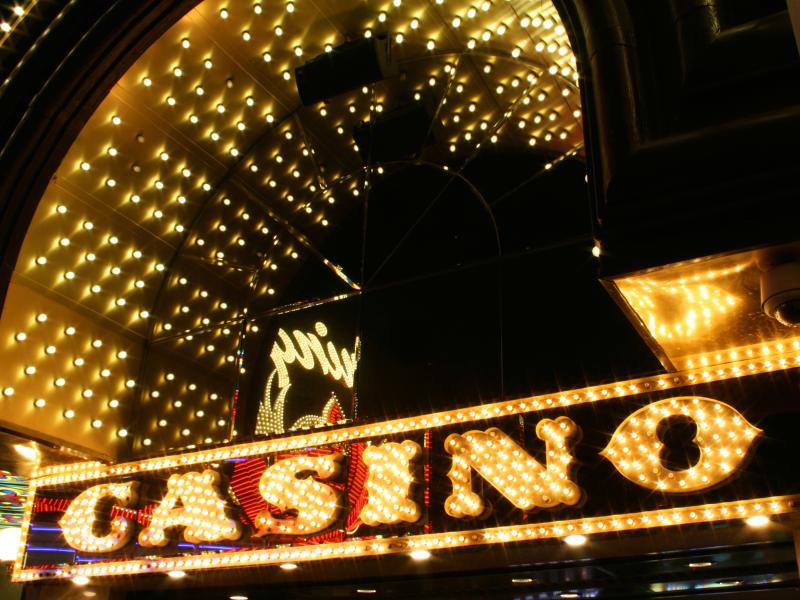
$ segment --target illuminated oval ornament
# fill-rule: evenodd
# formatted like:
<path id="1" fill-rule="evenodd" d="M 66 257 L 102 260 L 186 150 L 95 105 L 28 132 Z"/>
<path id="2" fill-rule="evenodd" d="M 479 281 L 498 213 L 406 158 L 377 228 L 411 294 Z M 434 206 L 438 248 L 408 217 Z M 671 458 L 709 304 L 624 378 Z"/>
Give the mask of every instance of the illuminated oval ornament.
<path id="1" fill-rule="evenodd" d="M 729 405 L 713 399 L 687 396 L 667 399 L 652 403 L 631 414 L 616 430 L 601 455 L 608 459 L 623 476 L 642 487 L 670 493 L 686 493 L 710 488 L 733 474 L 743 461 L 760 430 L 751 424 L 737 411 Z M 659 424 L 669 417 L 682 417 L 690 419 L 696 428 L 692 443 L 699 452 L 699 459 L 687 469 L 673 470 L 664 465 L 662 454 L 666 446 L 659 436 Z"/>

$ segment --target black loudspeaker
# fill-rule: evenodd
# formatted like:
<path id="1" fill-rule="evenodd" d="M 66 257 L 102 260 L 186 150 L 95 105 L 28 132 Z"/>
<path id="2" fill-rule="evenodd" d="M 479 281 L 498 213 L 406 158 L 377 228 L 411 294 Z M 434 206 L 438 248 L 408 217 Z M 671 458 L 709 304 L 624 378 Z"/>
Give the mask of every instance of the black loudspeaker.
<path id="1" fill-rule="evenodd" d="M 363 161 L 382 162 L 411 158 L 417 155 L 423 146 L 432 142 L 431 114 L 424 102 L 419 101 L 377 117 L 372 123 L 363 122 L 354 128 L 353 135 Z"/>
<path id="2" fill-rule="evenodd" d="M 384 36 L 375 36 L 368 38 L 362 38 L 345 43 L 308 61 L 295 69 L 295 79 L 301 102 L 305 105 L 310 105 L 356 88 L 396 75 L 398 71 L 397 64 L 392 52 L 391 38 Z"/>

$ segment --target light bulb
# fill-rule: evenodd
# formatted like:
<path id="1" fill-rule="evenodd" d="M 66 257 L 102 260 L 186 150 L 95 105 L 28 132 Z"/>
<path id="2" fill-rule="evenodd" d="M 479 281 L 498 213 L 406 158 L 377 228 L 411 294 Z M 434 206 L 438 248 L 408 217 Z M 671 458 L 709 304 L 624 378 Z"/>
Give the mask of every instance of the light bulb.
<path id="1" fill-rule="evenodd" d="M 587 538 L 585 536 L 578 534 L 574 534 L 565 537 L 564 542 L 571 546 L 579 546 L 583 545 L 587 542 Z"/>
<path id="2" fill-rule="evenodd" d="M 764 515 L 753 515 L 745 520 L 746 524 L 752 527 L 756 527 L 757 528 L 766 526 L 770 521 L 768 517 Z"/>

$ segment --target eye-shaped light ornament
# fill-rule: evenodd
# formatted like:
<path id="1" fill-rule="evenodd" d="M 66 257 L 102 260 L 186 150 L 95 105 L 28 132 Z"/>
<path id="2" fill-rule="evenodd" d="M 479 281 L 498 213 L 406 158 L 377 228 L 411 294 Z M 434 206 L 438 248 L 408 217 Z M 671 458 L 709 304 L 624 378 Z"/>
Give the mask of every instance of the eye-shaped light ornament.
<path id="1" fill-rule="evenodd" d="M 686 493 L 710 488 L 733 474 L 743 461 L 755 438 L 762 431 L 752 425 L 739 413 L 727 404 L 707 398 L 686 396 L 667 399 L 652 403 L 636 411 L 623 421 L 613 434 L 607 446 L 600 454 L 611 461 L 620 473 L 632 482 L 649 489 L 673 493 Z M 695 464 L 686 469 L 674 470 L 665 466 L 662 454 L 665 449 L 664 441 L 659 437 L 659 424 L 666 418 L 682 416 L 693 421 L 697 429 L 692 442 L 699 451 L 699 458 Z"/>

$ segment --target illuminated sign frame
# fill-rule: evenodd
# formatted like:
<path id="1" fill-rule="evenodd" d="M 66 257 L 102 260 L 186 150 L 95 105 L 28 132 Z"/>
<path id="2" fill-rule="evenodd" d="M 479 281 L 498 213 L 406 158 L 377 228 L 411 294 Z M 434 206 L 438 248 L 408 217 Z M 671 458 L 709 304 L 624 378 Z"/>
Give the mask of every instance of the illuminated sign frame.
<path id="1" fill-rule="evenodd" d="M 769 496 L 607 515 L 498 526 L 467 528 L 431 533 L 427 531 L 404 535 L 390 535 L 309 545 L 247 548 L 190 556 L 149 556 L 45 568 L 24 566 L 26 540 L 29 533 L 36 491 L 76 484 L 99 485 L 107 479 L 185 470 L 195 465 L 313 449 L 323 446 L 386 438 L 458 427 L 459 437 L 468 438 L 475 428 L 488 435 L 493 431 L 486 422 L 513 415 L 525 416 L 603 401 L 672 390 L 677 394 L 629 413 L 612 437 L 645 425 L 636 421 L 649 406 L 661 410 L 672 400 L 676 410 L 667 409 L 666 416 L 681 415 L 696 418 L 690 403 L 707 402 L 728 417 L 750 441 L 760 433 L 735 410 L 720 401 L 677 393 L 683 387 L 793 368 L 800 365 L 800 355 L 782 355 L 728 364 L 711 370 L 699 369 L 573 390 L 554 395 L 542 395 L 379 423 L 359 425 L 197 451 L 113 465 L 91 462 L 45 468 L 36 473 L 26 507 L 20 552 L 11 577 L 18 582 L 55 578 L 91 577 L 201 569 L 250 566 L 403 553 L 419 549 L 429 550 L 556 538 L 577 534 L 585 535 L 743 519 L 795 512 L 800 495 Z M 653 489 L 653 482 L 636 481 L 614 461 L 612 453 L 620 445 L 610 442 L 602 454 L 622 475 L 641 486 Z M 394 444 L 396 453 L 405 454 L 409 461 L 419 453 L 415 445 Z M 548 436 L 537 427 L 537 437 L 565 448 L 566 432 L 562 438 Z M 711 453 L 720 450 L 709 439 L 700 446 Z M 475 461 L 467 469 L 488 480 Z M 397 459 L 392 468 L 404 468 L 408 461 Z M 544 427 L 559 423 L 543 417 Z M 558 425 L 569 431 L 569 418 Z M 723 475 L 734 474 L 736 464 Z M 448 450 L 455 462 L 457 452 Z M 399 489 L 406 489 L 400 476 Z M 680 493 L 678 488 L 666 492 Z"/>

